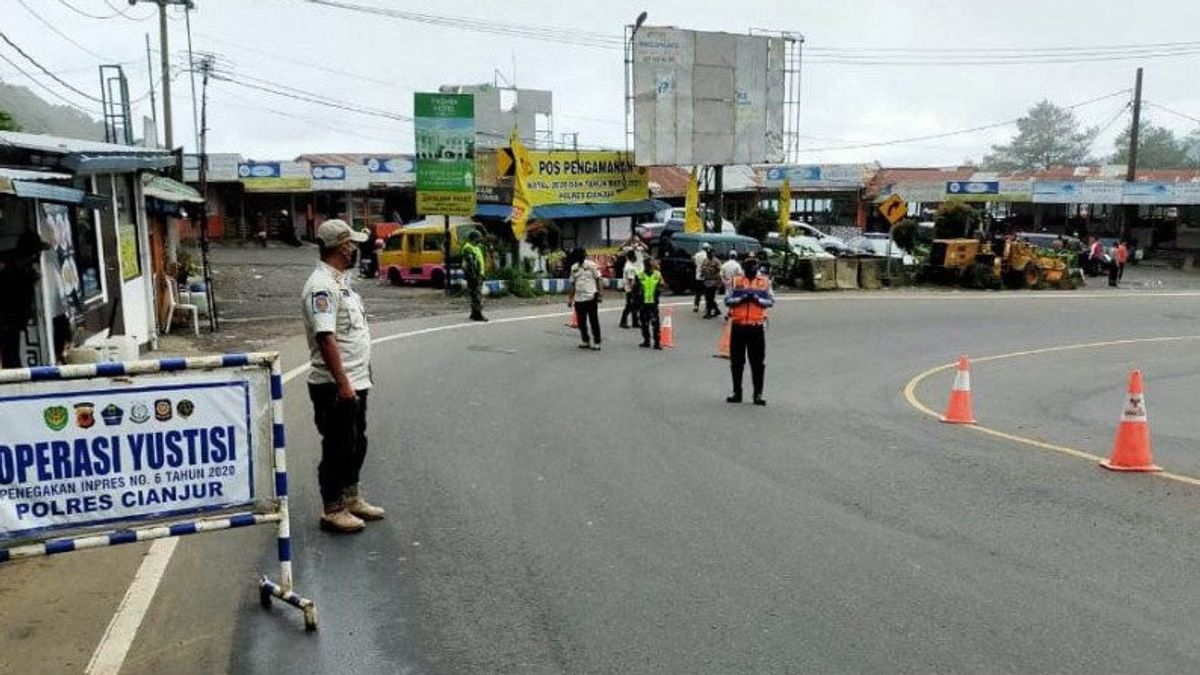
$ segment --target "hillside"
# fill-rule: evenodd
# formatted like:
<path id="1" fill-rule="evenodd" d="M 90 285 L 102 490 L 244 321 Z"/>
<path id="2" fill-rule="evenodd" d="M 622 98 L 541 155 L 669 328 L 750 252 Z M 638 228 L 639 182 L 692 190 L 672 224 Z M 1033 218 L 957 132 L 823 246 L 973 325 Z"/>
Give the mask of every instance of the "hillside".
<path id="1" fill-rule="evenodd" d="M 44 100 L 27 88 L 0 80 L 0 109 L 8 111 L 22 127 L 22 131 L 33 133 L 43 133 L 57 136 L 104 141 L 104 127 L 100 122 L 75 109 L 65 105 L 53 105 Z"/>

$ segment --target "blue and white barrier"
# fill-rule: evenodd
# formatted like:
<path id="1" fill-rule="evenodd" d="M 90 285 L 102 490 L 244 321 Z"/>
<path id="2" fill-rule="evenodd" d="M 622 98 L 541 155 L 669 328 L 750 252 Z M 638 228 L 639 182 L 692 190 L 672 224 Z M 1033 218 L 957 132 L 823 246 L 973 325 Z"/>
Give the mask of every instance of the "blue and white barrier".
<path id="1" fill-rule="evenodd" d="M 212 356 L 0 370 L 0 564 L 17 559 L 260 525 L 275 525 L 280 575 L 277 583 L 264 575 L 257 584 L 262 603 L 278 598 L 302 611 L 307 630 L 317 628 L 315 603 L 294 593 L 284 424 L 282 372 L 277 352 Z"/>

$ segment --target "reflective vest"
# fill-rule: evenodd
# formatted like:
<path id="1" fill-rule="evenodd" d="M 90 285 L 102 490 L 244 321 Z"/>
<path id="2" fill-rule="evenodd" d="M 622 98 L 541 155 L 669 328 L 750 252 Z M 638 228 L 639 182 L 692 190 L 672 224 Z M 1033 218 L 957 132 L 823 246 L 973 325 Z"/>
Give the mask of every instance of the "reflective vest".
<path id="1" fill-rule="evenodd" d="M 731 306 L 729 311 L 733 323 L 737 325 L 763 325 L 766 320 L 766 308 L 751 300 L 747 299 Z M 731 296 L 748 293 L 761 293 L 765 295 L 769 290 L 769 280 L 761 274 L 752 279 L 741 274 L 733 279 Z"/>
<path id="2" fill-rule="evenodd" d="M 657 291 L 659 286 L 663 280 L 661 273 L 656 269 L 651 275 L 644 272 L 639 272 L 637 276 L 642 288 L 643 300 L 644 304 L 653 304 L 657 303 Z"/>
<path id="3" fill-rule="evenodd" d="M 484 253 L 481 247 L 469 242 L 462 245 L 462 254 L 465 256 L 473 256 L 475 263 L 475 271 L 481 277 L 485 274 L 485 258 Z"/>

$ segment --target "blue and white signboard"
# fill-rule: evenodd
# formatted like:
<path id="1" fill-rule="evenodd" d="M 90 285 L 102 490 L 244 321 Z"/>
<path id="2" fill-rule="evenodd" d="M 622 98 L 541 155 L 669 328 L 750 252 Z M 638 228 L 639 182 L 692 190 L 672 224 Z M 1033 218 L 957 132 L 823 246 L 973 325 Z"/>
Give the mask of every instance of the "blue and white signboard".
<path id="1" fill-rule="evenodd" d="M 869 172 L 874 170 L 872 166 L 854 164 L 828 165 L 771 165 L 760 167 L 756 170 L 765 188 L 778 189 L 785 179 L 789 179 L 792 190 L 818 189 L 835 190 L 851 190 L 863 187 Z"/>
<path id="2" fill-rule="evenodd" d="M 331 180 L 342 181 L 346 180 L 347 174 L 347 167 L 343 165 L 323 165 L 320 164 L 312 166 L 312 176 L 314 180 Z"/>
<path id="3" fill-rule="evenodd" d="M 407 157 L 372 157 L 364 160 L 363 163 L 368 169 L 370 173 L 403 174 L 415 173 L 415 166 L 412 159 Z"/>
<path id="4" fill-rule="evenodd" d="M 241 178 L 280 178 L 282 175 L 282 170 L 279 162 L 244 162 L 238 164 L 238 176 Z"/>
<path id="5" fill-rule="evenodd" d="M 946 183 L 946 193 L 949 195 L 974 195 L 999 194 L 1000 190 L 1000 185 L 999 181 L 951 181 Z"/>
<path id="6" fill-rule="evenodd" d="M 109 523 L 159 519 L 181 514 L 220 510 L 253 503 L 255 489 L 253 455 L 252 397 L 248 380 L 231 375 L 187 374 L 142 381 L 137 386 L 96 387 L 80 381 L 38 382 L 0 397 L 0 541 L 65 530 L 78 530 Z"/>

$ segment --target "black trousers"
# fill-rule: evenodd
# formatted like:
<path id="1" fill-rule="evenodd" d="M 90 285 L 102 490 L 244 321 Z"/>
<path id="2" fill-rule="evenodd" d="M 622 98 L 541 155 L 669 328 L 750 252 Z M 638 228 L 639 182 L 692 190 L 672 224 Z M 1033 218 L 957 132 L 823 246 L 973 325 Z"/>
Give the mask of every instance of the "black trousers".
<path id="1" fill-rule="evenodd" d="M 367 451 L 366 418 L 368 390 L 359 390 L 357 399 L 348 401 L 337 398 L 337 384 L 309 384 L 309 393 L 313 404 L 315 422 L 322 439 L 322 455 L 318 470 L 318 477 L 322 499 L 325 505 L 340 501 L 346 488 L 357 484 Z"/>
<path id="2" fill-rule="evenodd" d="M 641 294 L 634 292 L 627 292 L 625 295 L 625 304 L 621 315 L 619 324 L 623 327 L 628 325 L 628 320 L 632 315 L 632 326 L 637 328 L 640 324 L 640 310 L 642 302 Z"/>
<path id="3" fill-rule="evenodd" d="M 640 311 L 641 315 L 641 330 L 644 343 L 652 343 L 659 346 L 661 338 L 659 305 L 656 302 L 651 304 L 643 304 Z"/>
<path id="4" fill-rule="evenodd" d="M 1118 272 L 1117 276 L 1118 280 L 1122 280 L 1124 271 L 1126 264 L 1124 263 L 1118 263 Z"/>
<path id="5" fill-rule="evenodd" d="M 706 305 L 705 316 L 717 316 L 721 313 L 716 300 L 716 295 L 718 290 L 718 286 L 705 286 L 705 299 Z"/>
<path id="6" fill-rule="evenodd" d="M 698 309 L 700 305 L 701 300 L 704 296 L 705 292 L 704 280 L 694 280 L 694 307 Z"/>
<path id="7" fill-rule="evenodd" d="M 1108 282 L 1109 286 L 1117 286 L 1119 274 L 1119 267 L 1116 261 L 1109 263 L 1107 273 L 1108 271 Z"/>
<path id="8" fill-rule="evenodd" d="M 591 331 L 591 336 L 596 344 L 601 344 L 601 331 L 598 314 L 598 303 L 595 299 L 587 301 L 575 301 L 574 309 L 582 341 L 586 343 L 592 342 L 589 333 L 589 323 Z"/>
<path id="9" fill-rule="evenodd" d="M 761 325 L 735 324 L 731 327 L 730 346 L 730 360 L 734 394 L 741 396 L 744 367 L 748 356 L 750 364 L 754 396 L 761 396 L 763 392 L 765 369 L 765 328 Z"/>

